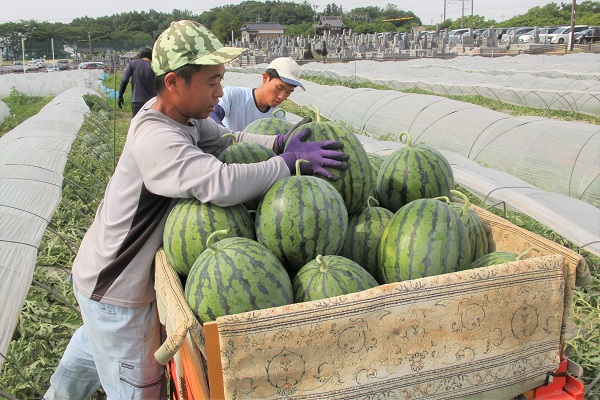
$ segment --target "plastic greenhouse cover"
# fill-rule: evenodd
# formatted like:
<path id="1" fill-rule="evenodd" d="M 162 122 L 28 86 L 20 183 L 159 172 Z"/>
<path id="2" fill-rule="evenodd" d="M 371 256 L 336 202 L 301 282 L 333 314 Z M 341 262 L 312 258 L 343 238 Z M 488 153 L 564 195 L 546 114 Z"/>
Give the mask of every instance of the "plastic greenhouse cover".
<path id="1" fill-rule="evenodd" d="M 29 73 L 19 74 L 13 73 L 0 76 L 0 98 L 8 97 L 13 89 L 28 96 L 37 97 L 55 96 L 70 88 L 89 88 L 101 93 L 102 82 L 100 81 L 103 71 L 99 70 L 70 70 L 57 73 Z"/>
<path id="2" fill-rule="evenodd" d="M 352 61 L 345 63 L 326 63 L 310 62 L 302 66 L 303 75 L 328 78 L 356 83 L 374 83 L 398 90 L 413 89 L 417 88 L 437 94 L 466 96 L 475 95 L 516 105 L 544 109 L 574 111 L 600 117 L 600 54 L 580 53 L 565 56 L 525 55 L 492 58 L 463 56 L 445 60 L 424 58 L 397 62 L 392 61 L 382 62 L 366 60 Z M 261 73 L 268 64 L 260 64 L 253 68 Z"/>
<path id="3" fill-rule="evenodd" d="M 32 280 L 39 244 L 61 198 L 63 174 L 71 146 L 84 120 L 84 114 L 90 111 L 82 97 L 85 94 L 97 93 L 85 88 L 75 88 L 66 91 L 59 95 L 48 104 L 35 116 L 27 120 L 0 138 L 0 299 L 2 299 L 0 310 L 0 350 L 5 355 L 17 321 L 17 317 L 21 309 Z M 0 370 L 5 360 L 0 356 Z"/>
<path id="4" fill-rule="evenodd" d="M 372 142 L 365 142 L 366 151 L 389 151 L 401 145 L 398 141 L 399 135 L 407 130 L 415 143 L 424 142 L 444 152 L 453 162 L 456 181 L 489 203 L 503 200 L 515 209 L 534 218 L 592 253 L 600 255 L 600 126 L 581 123 L 553 120 L 537 117 L 514 117 L 477 106 L 440 97 L 371 89 L 350 89 L 345 87 L 317 85 L 309 81 L 302 81 L 307 91 L 296 90 L 289 99 L 303 106 L 315 105 L 323 116 L 332 120 L 341 121 Z M 226 72 L 225 81 L 227 85 L 250 87 L 260 85 L 260 75 Z M 376 147 L 378 143 L 388 145 L 383 148 Z"/>

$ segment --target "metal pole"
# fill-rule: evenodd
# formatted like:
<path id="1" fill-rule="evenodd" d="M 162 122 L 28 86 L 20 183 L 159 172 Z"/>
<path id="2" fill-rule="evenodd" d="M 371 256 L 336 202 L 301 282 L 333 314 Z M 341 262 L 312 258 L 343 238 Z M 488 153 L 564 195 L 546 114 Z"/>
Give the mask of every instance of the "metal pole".
<path id="1" fill-rule="evenodd" d="M 443 19 L 442 23 L 443 22 L 446 20 L 446 12 L 447 0 L 444 0 L 444 6 Z"/>
<path id="2" fill-rule="evenodd" d="M 461 17 L 461 28 L 464 28 L 464 0 L 462 0 Z"/>
<path id="3" fill-rule="evenodd" d="M 90 55 L 92 54 L 92 50 L 91 39 L 90 32 L 88 32 L 88 36 L 89 48 Z"/>
<path id="4" fill-rule="evenodd" d="M 572 0 L 572 4 L 571 23 L 570 35 L 569 50 L 571 51 L 573 50 L 574 42 L 574 30 L 576 15 L 576 0 Z"/>
<path id="5" fill-rule="evenodd" d="M 55 58 L 54 47 L 53 39 L 51 36 L 51 43 L 52 53 L 52 57 L 53 63 L 55 62 Z"/>
<path id="6" fill-rule="evenodd" d="M 471 0 L 471 17 L 473 17 L 474 13 L 474 0 Z"/>
<path id="7" fill-rule="evenodd" d="M 25 56 L 25 37 L 21 35 L 22 47 L 23 72 L 25 75 L 26 71 Z"/>

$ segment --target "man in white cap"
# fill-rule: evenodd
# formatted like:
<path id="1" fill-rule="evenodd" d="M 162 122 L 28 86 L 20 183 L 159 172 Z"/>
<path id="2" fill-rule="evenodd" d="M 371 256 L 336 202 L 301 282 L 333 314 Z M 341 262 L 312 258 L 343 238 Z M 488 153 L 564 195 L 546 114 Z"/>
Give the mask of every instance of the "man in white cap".
<path id="1" fill-rule="evenodd" d="M 272 118 L 278 106 L 292 94 L 297 87 L 305 90 L 300 80 L 301 70 L 298 64 L 291 57 L 280 57 L 273 60 L 262 75 L 262 85 L 258 88 L 234 87 L 227 87 L 223 89 L 224 94 L 211 116 L 216 122 L 227 127 L 233 132 L 242 131 L 250 123 L 261 118 Z M 276 115 L 280 118 L 284 116 Z"/>
<path id="2" fill-rule="evenodd" d="M 82 314 L 83 324 L 74 334 L 50 382 L 50 387 L 44 396 L 46 400 L 67 399 L 88 400 L 101 385 L 109 399 L 161 400 L 166 398 L 164 369 L 153 356 L 161 344 L 161 329 L 158 316 L 153 276 L 155 255 L 161 245 L 166 217 L 180 198 L 192 198 L 224 207 L 243 203 L 265 193 L 273 183 L 295 173 L 297 159 L 308 160 L 300 166 L 302 174 L 320 174 L 331 179 L 336 177 L 324 167 L 346 169 L 348 156 L 341 152 L 342 144 L 336 141 L 304 142 L 311 132 L 307 128 L 294 136 L 284 149 L 278 136 L 257 135 L 241 132 L 234 133 L 237 141 L 254 141 L 273 149 L 278 155 L 262 163 L 226 165 L 215 157 L 232 144 L 229 130 L 208 118 L 222 93 L 221 81 L 225 73 L 225 64 L 237 58 L 245 49 L 226 47 L 209 31 L 196 21 L 175 21 L 159 36 L 153 48 L 152 67 L 156 77 L 157 96 L 147 102 L 132 120 L 122 154 L 92 224 L 83 238 L 72 267 L 73 288 Z"/>

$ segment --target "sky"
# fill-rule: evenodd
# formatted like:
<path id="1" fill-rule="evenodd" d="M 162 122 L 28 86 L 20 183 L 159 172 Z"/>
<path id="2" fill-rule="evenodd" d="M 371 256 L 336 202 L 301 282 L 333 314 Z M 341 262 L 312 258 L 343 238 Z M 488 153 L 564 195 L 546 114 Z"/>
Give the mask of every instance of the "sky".
<path id="1" fill-rule="evenodd" d="M 153 0 L 82 0 L 68 1 L 60 0 L 56 1 L 40 0 L 0 0 L 0 23 L 15 22 L 22 20 L 30 20 L 69 23 L 75 18 L 86 17 L 94 18 L 127 12 L 135 11 L 139 12 L 153 10 L 161 12 L 170 12 L 174 9 L 191 11 L 196 15 L 221 5 L 230 4 L 238 4 L 244 0 L 224 0 L 218 3 L 213 0 L 181 0 L 177 1 Z M 424 0 L 419 1 L 409 0 L 314 0 L 309 1 L 318 12 L 323 10 L 327 4 L 335 4 L 342 7 L 345 12 L 355 8 L 373 6 L 384 8 L 389 3 L 397 5 L 400 10 L 411 11 L 420 18 L 423 24 L 429 25 L 441 22 L 446 4 L 446 18 L 459 19 L 464 11 L 465 16 L 470 15 L 472 6 L 474 15 L 481 15 L 488 19 L 495 19 L 499 22 L 517 15 L 526 13 L 532 7 L 545 5 L 553 1 L 543 0 Z"/>

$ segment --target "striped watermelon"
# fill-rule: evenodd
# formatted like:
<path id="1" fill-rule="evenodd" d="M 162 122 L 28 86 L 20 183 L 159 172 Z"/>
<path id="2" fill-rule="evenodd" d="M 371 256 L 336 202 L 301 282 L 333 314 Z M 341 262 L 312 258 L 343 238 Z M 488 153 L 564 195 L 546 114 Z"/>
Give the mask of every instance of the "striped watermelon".
<path id="1" fill-rule="evenodd" d="M 489 252 L 489 240 L 482 221 L 478 215 L 470 206 L 470 202 L 467 196 L 459 191 L 451 190 L 451 194 L 462 199 L 464 203 L 450 202 L 449 204 L 460 216 L 468 231 L 471 253 L 471 261 L 474 261 Z"/>
<path id="2" fill-rule="evenodd" d="M 371 196 L 366 207 L 358 212 L 351 215 L 348 220 L 348 228 L 341 248 L 337 255 L 345 257 L 359 264 L 380 282 L 377 269 L 377 249 L 384 230 L 387 224 L 392 218 L 394 214 L 390 211 L 382 207 L 377 207 L 377 201 Z M 371 205 L 371 200 L 375 205 Z"/>
<path id="3" fill-rule="evenodd" d="M 233 138 L 233 144 L 225 149 L 217 158 L 222 162 L 228 164 L 250 164 L 265 161 L 277 155 L 274 151 L 256 142 L 237 142 L 234 134 L 226 134 L 222 136 L 225 137 L 229 136 Z"/>
<path id="4" fill-rule="evenodd" d="M 222 207 L 209 203 L 203 203 L 196 199 L 181 199 L 171 211 L 167 217 L 163 235 L 163 245 L 167 259 L 172 267 L 181 275 L 186 276 L 197 257 L 206 249 L 206 241 L 209 235 L 216 230 L 229 229 L 231 236 L 237 236 L 255 239 L 253 219 L 244 205 L 239 205 L 228 207 Z"/>
<path id="5" fill-rule="evenodd" d="M 234 138 L 233 144 L 225 149 L 218 157 L 219 160 L 227 164 L 250 164 L 265 161 L 277 155 L 274 151 L 256 142 L 236 142 L 234 134 L 225 134 L 223 137 L 229 136 Z M 256 210 L 260 201 L 260 197 L 244 203 L 244 204 L 248 210 Z"/>
<path id="6" fill-rule="evenodd" d="M 341 246 L 347 228 L 348 220 L 347 212 L 340 194 L 325 180 L 312 176 L 299 176 L 300 167 L 297 167 L 297 175 L 282 179 L 273 184 L 264 196 L 257 210 L 255 227 L 257 240 L 264 245 L 284 264 L 289 274 L 293 277 L 301 267 L 320 254 L 328 255 L 336 254 Z"/>
<path id="7" fill-rule="evenodd" d="M 467 269 L 470 264 L 470 256 L 469 241 L 466 228 L 457 213 L 449 206 L 443 202 L 436 199 L 418 199 L 409 203 L 396 212 L 383 232 L 378 251 L 378 271 L 384 283 L 388 283 L 402 281 L 453 272 L 459 269 Z"/>
<path id="8" fill-rule="evenodd" d="M 403 206 L 414 200 L 422 198 L 433 198 L 441 196 L 450 196 L 450 190 L 454 188 L 454 177 L 452 169 L 446 158 L 437 150 L 429 146 L 422 144 L 414 146 L 408 132 L 404 132 L 399 139 L 406 139 L 406 146 L 393 152 L 382 164 L 378 176 L 376 188 L 377 198 L 383 207 L 395 212 Z"/>
<path id="9" fill-rule="evenodd" d="M 292 122 L 277 118 L 260 118 L 248 124 L 242 131 L 255 134 L 269 135 L 286 134 L 293 126 Z"/>
<path id="10" fill-rule="evenodd" d="M 238 237 L 228 237 L 214 244 L 215 236 L 231 235 L 225 230 L 212 232 L 207 241 L 207 248 L 195 261 L 189 273 L 185 286 L 185 299 L 195 315 L 203 323 L 212 321 L 221 316 L 230 315 L 260 309 L 290 304 L 294 301 L 291 281 L 284 267 L 275 256 L 259 243 L 251 239 Z"/>
<path id="11" fill-rule="evenodd" d="M 306 141 L 312 141 L 335 140 L 344 144 L 343 152 L 349 155 L 348 165 L 348 169 L 344 171 L 340 171 L 335 169 L 329 169 L 333 174 L 340 177 L 336 181 L 328 181 L 341 195 L 344 201 L 349 215 L 361 210 L 365 206 L 372 189 L 371 166 L 368 155 L 357 136 L 346 126 L 340 123 L 332 121 L 324 122 L 320 122 L 320 116 L 317 111 L 316 117 L 317 121 L 308 123 L 300 126 L 293 132 L 288 141 L 302 130 L 308 128 L 312 130 L 311 135 L 307 137 Z M 323 177 L 316 175 L 320 178 L 327 179 Z"/>
<path id="12" fill-rule="evenodd" d="M 355 262 L 344 257 L 335 255 L 323 256 L 319 254 L 316 259 L 303 266 L 293 280 L 294 302 L 301 302 L 317 300 L 358 292 L 378 286 L 378 282 L 365 269 Z"/>
<path id="13" fill-rule="evenodd" d="M 540 250 L 532 247 L 526 250 L 522 253 L 518 254 L 514 252 L 506 251 L 499 251 L 488 253 L 477 259 L 471 264 L 470 268 L 476 268 L 502 264 L 515 261 L 522 259 L 526 257 L 533 251 L 539 252 Z"/>
<path id="14" fill-rule="evenodd" d="M 368 153 L 368 157 L 370 161 L 372 174 L 372 183 L 373 181 L 371 192 L 371 196 L 377 199 L 376 187 L 378 175 L 380 169 L 382 165 L 386 158 L 386 157 L 376 154 L 372 153 Z"/>

